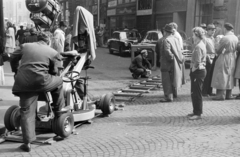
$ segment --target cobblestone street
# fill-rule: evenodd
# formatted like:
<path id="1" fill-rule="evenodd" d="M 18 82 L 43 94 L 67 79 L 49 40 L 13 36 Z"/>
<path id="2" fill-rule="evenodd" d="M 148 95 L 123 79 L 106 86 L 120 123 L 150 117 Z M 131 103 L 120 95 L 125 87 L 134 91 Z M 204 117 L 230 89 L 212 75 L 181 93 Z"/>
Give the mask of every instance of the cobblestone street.
<path id="1" fill-rule="evenodd" d="M 163 95 L 162 89 L 153 90 L 132 102 L 125 102 L 124 110 L 115 111 L 110 117 L 96 117 L 91 124 L 85 124 L 77 128 L 78 135 L 72 135 L 67 139 L 57 142 L 52 145 L 41 145 L 33 144 L 31 153 L 25 153 L 16 148 L 22 143 L 7 142 L 0 144 L 0 156 L 12 157 L 23 156 L 44 156 L 54 156 L 59 157 L 59 156 L 114 157 L 240 157 L 240 126 L 240 113 L 239 100 L 214 101 L 209 98 L 204 98 L 203 112 L 202 119 L 197 121 L 191 121 L 187 119 L 186 115 L 192 112 L 192 106 L 190 96 L 190 81 L 183 86 L 174 102 L 170 103 L 160 103 L 159 100 Z M 104 81 L 100 79 L 100 75 L 89 74 L 93 77 L 90 87 L 90 92 L 95 95 L 102 87 L 103 94 L 106 91 L 114 91 L 122 86 L 126 86 L 127 82 L 134 81 L 130 78 L 125 80 L 112 80 Z M 234 88 L 233 93 L 238 94 L 238 89 Z M 97 84 L 101 86 L 96 88 Z M 95 92 L 92 86 L 95 86 Z"/>

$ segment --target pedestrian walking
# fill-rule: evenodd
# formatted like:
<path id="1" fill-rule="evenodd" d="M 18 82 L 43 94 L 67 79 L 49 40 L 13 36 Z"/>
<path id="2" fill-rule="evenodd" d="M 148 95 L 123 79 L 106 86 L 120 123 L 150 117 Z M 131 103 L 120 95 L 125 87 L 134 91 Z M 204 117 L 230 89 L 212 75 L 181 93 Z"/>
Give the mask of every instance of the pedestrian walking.
<path id="1" fill-rule="evenodd" d="M 16 45 L 15 42 L 15 32 L 11 22 L 7 22 L 6 38 L 5 48 L 5 52 L 10 54 L 13 53 Z"/>
<path id="2" fill-rule="evenodd" d="M 190 120 L 196 120 L 201 119 L 202 109 L 203 105 L 202 94 L 202 88 L 204 80 L 204 79 L 206 76 L 206 67 L 205 69 L 206 63 L 206 46 L 203 41 L 205 31 L 203 28 L 199 27 L 196 27 L 192 29 L 193 34 L 194 48 L 192 54 L 191 64 L 190 69 L 191 89 L 191 97 L 193 108 L 193 113 L 187 115 Z"/>
<path id="3" fill-rule="evenodd" d="M 162 76 L 162 82 L 164 93 L 164 99 L 161 99 L 160 102 L 172 102 L 173 98 L 177 98 L 177 92 L 178 88 L 180 88 L 182 84 L 182 65 L 183 57 L 182 55 L 180 46 L 177 39 L 173 36 L 174 29 L 172 25 L 167 24 L 164 28 L 164 36 L 162 42 L 160 50 L 160 68 Z"/>
<path id="4" fill-rule="evenodd" d="M 227 100 L 235 98 L 232 95 L 232 90 L 234 87 L 235 80 L 234 76 L 236 61 L 236 51 L 238 40 L 238 38 L 234 35 L 233 28 L 234 28 L 232 24 L 228 23 L 227 22 L 224 26 L 225 36 L 220 40 L 219 47 L 216 52 L 218 56 L 217 60 L 216 61 L 213 73 L 213 77 L 212 79 L 211 86 L 217 90 L 216 96 L 212 99 L 215 100 L 223 100 L 227 99 Z"/>
<path id="5" fill-rule="evenodd" d="M 19 30 L 18 30 L 16 35 L 15 38 L 17 41 L 18 39 L 19 47 L 23 42 L 24 36 L 25 30 L 24 30 L 22 25 L 21 25 Z"/>
<path id="6" fill-rule="evenodd" d="M 204 40 L 203 40 L 206 46 L 207 55 L 206 58 L 206 68 L 207 74 L 204 80 L 202 92 L 203 97 L 204 96 L 211 96 L 213 95 L 212 90 L 213 92 L 211 85 L 212 78 L 213 72 L 213 68 L 215 64 L 215 62 L 216 58 L 214 61 L 215 55 L 215 41 L 214 36 L 213 38 L 216 29 L 214 25 L 215 24 L 208 24 L 207 28 L 206 29 L 207 32 L 206 33 Z"/>

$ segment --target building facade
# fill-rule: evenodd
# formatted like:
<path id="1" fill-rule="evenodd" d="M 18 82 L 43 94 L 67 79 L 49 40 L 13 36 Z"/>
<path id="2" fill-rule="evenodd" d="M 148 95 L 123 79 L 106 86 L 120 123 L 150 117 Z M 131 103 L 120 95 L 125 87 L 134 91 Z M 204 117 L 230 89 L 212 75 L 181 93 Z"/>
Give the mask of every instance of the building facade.
<path id="1" fill-rule="evenodd" d="M 31 21 L 29 17 L 30 13 L 27 9 L 26 6 L 25 1 L 21 0 L 3 0 L 4 16 L 4 18 L 13 23 L 16 25 L 23 25 L 27 26 L 28 24 L 32 24 L 33 22 Z"/>
<path id="2" fill-rule="evenodd" d="M 91 12 L 94 16 L 94 23 L 96 27 L 98 24 L 98 19 L 100 24 L 104 24 L 108 28 L 112 30 L 123 29 L 126 27 L 129 29 L 135 28 L 142 32 L 147 31 L 153 29 L 161 29 L 166 24 L 173 21 L 177 23 L 179 27 L 179 31 L 186 32 L 187 36 L 191 36 L 191 31 L 193 27 L 198 26 L 202 23 L 208 24 L 216 21 L 220 24 L 221 28 L 225 22 L 229 22 L 233 24 L 235 28 L 234 30 L 236 34 L 240 34 L 240 20 L 238 20 L 240 13 L 240 0 L 62 0 L 59 2 L 63 3 L 63 15 L 62 20 L 69 21 L 70 25 L 73 23 L 74 11 L 76 7 L 80 5 L 84 7 Z M 100 15 L 98 17 L 98 2 L 100 3 L 99 6 L 100 10 L 99 11 Z"/>

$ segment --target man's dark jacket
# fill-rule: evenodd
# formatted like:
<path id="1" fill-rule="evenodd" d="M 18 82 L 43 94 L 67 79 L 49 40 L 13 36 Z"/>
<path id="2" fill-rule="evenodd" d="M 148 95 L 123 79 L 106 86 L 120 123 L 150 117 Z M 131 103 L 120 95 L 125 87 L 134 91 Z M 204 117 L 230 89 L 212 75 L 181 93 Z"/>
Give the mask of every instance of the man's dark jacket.
<path id="1" fill-rule="evenodd" d="M 40 41 L 41 42 L 29 43 L 24 44 L 11 55 L 10 61 L 13 72 L 17 73 L 13 87 L 13 94 L 17 94 L 19 92 L 41 92 L 50 91 L 57 87 L 55 86 L 61 85 L 63 81 L 60 77 L 55 75 L 58 73 L 58 68 L 60 64 L 61 58 L 60 54 L 45 43 Z M 18 64 L 21 59 L 21 65 Z"/>

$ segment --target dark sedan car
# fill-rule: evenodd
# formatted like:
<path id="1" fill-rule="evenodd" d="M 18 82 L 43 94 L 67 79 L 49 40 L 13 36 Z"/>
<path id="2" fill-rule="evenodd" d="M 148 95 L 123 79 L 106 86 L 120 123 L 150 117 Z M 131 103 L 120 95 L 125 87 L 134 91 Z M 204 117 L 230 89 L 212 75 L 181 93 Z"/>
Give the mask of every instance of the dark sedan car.
<path id="1" fill-rule="evenodd" d="M 116 51 L 120 53 L 120 55 L 123 55 L 125 53 L 130 53 L 131 51 L 131 45 L 134 43 L 138 42 L 138 38 L 137 37 L 135 38 L 131 36 L 129 36 L 129 31 L 114 31 L 112 36 L 113 37 L 109 39 L 107 43 L 109 50 L 110 53 L 114 53 L 112 52 Z"/>

